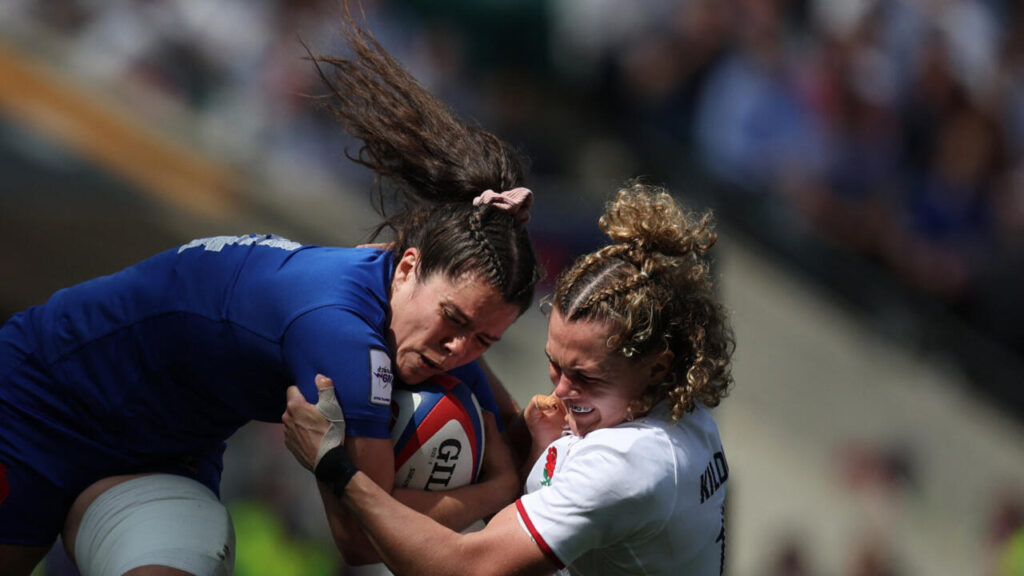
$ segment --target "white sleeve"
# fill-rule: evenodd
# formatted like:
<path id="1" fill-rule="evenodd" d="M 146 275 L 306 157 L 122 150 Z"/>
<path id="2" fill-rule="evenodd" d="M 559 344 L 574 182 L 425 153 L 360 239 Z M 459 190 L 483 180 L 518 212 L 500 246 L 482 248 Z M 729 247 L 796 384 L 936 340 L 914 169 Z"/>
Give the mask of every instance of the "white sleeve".
<path id="1" fill-rule="evenodd" d="M 658 502 L 663 498 L 675 498 L 672 457 L 661 444 L 648 436 L 635 437 L 621 430 L 607 430 L 609 435 L 594 433 L 573 446 L 562 462 L 557 463 L 549 485 L 521 497 L 517 503 L 521 523 L 550 559 L 567 566 L 585 552 L 621 541 L 644 531 L 660 529 L 673 503 Z M 614 443 L 603 441 L 610 439 L 610 434 L 618 435 Z"/>

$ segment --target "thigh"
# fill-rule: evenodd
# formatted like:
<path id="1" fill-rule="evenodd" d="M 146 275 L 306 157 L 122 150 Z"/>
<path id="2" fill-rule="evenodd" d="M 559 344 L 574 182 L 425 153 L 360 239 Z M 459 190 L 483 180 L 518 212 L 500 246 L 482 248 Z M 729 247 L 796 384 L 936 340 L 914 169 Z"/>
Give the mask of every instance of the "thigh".
<path id="1" fill-rule="evenodd" d="M 233 526 L 227 510 L 209 488 L 194 480 L 180 476 L 165 474 L 117 477 L 101 481 L 84 491 L 72 508 L 65 534 L 66 545 L 83 576 L 118 574 L 176 574 L 180 571 L 199 576 L 227 576 L 233 572 L 235 547 Z"/>

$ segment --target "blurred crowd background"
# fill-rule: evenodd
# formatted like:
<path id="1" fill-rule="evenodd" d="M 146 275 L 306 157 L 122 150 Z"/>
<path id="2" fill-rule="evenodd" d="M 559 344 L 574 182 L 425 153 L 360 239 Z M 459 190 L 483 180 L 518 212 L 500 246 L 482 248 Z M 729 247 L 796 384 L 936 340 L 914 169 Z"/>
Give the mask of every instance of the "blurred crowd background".
<path id="1" fill-rule="evenodd" d="M 793 359 L 777 380 L 754 368 L 738 369 L 736 392 L 721 408 L 726 449 L 734 471 L 751 461 L 749 480 L 737 473 L 730 573 L 746 575 L 1024 574 L 1024 71 L 1024 8 L 1003 0 L 366 0 L 366 16 L 376 37 L 417 78 L 462 114 L 520 147 L 531 160 L 530 184 L 538 197 L 531 229 L 552 278 L 571 258 L 602 241 L 595 224 L 605 199 L 633 175 L 667 186 L 694 209 L 714 209 L 727 247 L 721 273 L 727 303 L 791 310 L 748 328 L 738 325 L 738 363 L 774 346 Z M 42 301 L 57 287 L 114 270 L 193 235 L 272 231 L 306 242 L 352 244 L 375 222 L 366 197 L 372 176 L 344 157 L 357 149 L 316 102 L 324 87 L 305 54 L 341 52 L 335 0 L 5 0 L 0 6 L 0 181 L 1 316 Z M 260 543 L 239 556 L 239 575 L 344 573 L 323 537 L 322 514 L 306 477 L 282 453 L 279 433 L 273 425 L 253 425 L 233 440 L 225 486 L 242 542 Z M 494 363 L 521 400 L 546 387 L 540 342 L 544 320 L 531 314 Z M 808 502 L 849 503 L 843 510 L 772 518 L 783 492 Z M 87 105 L 80 114 L 117 130 L 81 137 L 54 92 Z M 823 390 L 864 407 L 847 429 L 813 394 Z M 803 349 L 775 336 L 804 318 L 829 318 Z M 808 425 L 771 435 L 751 424 L 774 408 L 781 419 Z M 781 462 L 791 474 L 773 494 L 756 474 Z M 850 506 L 869 516 L 846 533 L 821 525 L 850 519 Z M 514 367 L 522 355 L 538 357 L 536 370 L 523 374 Z M 814 435 L 830 441 L 815 457 L 802 450 Z M 175 188 L 166 170 L 188 171 L 190 180 Z M 846 346 L 843 350 L 815 349 L 829 337 Z M 68 570 L 55 554 L 46 573 Z M 814 542 L 819 533 L 835 534 L 835 544 Z M 857 368 L 841 374 L 844 353 Z M 69 257 L 69 243 L 89 256 Z M 935 522 L 962 523 L 944 531 Z"/>

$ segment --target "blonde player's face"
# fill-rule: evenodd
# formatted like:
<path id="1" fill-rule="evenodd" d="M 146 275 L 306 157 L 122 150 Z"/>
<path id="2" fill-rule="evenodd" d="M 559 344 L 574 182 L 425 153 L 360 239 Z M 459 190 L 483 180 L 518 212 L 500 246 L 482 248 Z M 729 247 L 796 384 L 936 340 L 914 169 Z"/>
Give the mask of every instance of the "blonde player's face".
<path id="1" fill-rule="evenodd" d="M 390 308 L 389 340 L 398 376 L 407 384 L 418 384 L 438 374 L 468 363 L 482 355 L 519 316 L 518 307 L 503 300 L 496 289 L 472 276 L 465 276 L 452 282 L 437 273 L 427 278 L 420 278 L 416 264 L 418 253 L 414 248 L 406 251 L 398 265 L 392 285 Z"/>
<path id="2" fill-rule="evenodd" d="M 567 321 L 553 308 L 549 320 L 546 350 L 549 361 L 549 374 L 554 387 L 554 394 L 565 404 L 570 425 L 576 434 L 582 436 L 594 430 L 618 425 L 627 419 L 627 410 L 631 402 L 640 398 L 645 389 L 665 372 L 656 359 L 647 359 L 635 362 L 608 350 L 606 343 L 611 331 L 605 323 L 592 321 Z"/>

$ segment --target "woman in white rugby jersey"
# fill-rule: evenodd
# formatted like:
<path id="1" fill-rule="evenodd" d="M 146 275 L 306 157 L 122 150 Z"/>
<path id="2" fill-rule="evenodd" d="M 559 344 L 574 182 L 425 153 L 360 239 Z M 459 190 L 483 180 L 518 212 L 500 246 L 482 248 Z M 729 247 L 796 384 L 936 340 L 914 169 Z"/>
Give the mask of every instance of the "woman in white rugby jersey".
<path id="1" fill-rule="evenodd" d="M 608 246 L 578 259 L 558 280 L 552 302 L 546 348 L 554 394 L 535 397 L 522 415 L 532 435 L 531 463 L 523 497 L 499 512 L 483 530 L 463 536 L 396 502 L 348 461 L 343 450 L 334 449 L 317 456 L 326 423 L 296 390 L 289 390 L 285 440 L 292 452 L 354 513 L 389 567 L 397 574 L 542 574 L 564 569 L 573 574 L 722 574 L 725 551 L 724 506 L 728 469 L 716 426 L 707 408 L 717 406 L 731 385 L 730 360 L 734 344 L 724 310 L 715 297 L 706 254 L 716 240 L 708 215 L 687 214 L 665 190 L 635 182 L 620 191 L 599 222 L 612 241 Z"/>

